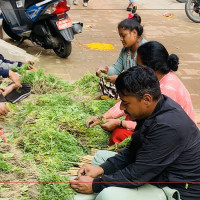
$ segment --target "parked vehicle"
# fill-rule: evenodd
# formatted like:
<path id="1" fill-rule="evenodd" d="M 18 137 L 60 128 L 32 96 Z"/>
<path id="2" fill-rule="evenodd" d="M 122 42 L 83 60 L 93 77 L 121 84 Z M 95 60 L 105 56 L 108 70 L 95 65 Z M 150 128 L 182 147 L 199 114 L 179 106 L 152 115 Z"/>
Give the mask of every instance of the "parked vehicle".
<path id="1" fill-rule="evenodd" d="M 68 57 L 70 55 L 72 48 L 71 42 L 74 38 L 74 34 L 82 32 L 82 28 L 83 24 L 81 22 L 73 23 L 66 12 L 70 10 L 70 6 L 67 5 L 67 0 L 0 0 L 0 9 L 1 7 L 3 17 L 2 26 L 7 35 L 13 39 L 22 42 L 26 39 L 28 39 L 36 43 L 46 49 L 52 49 L 59 57 L 64 58 Z"/>
<path id="2" fill-rule="evenodd" d="M 187 0 L 186 4 L 185 5 L 185 10 L 186 14 L 190 20 L 194 21 L 192 22 L 200 23 L 200 0 Z"/>

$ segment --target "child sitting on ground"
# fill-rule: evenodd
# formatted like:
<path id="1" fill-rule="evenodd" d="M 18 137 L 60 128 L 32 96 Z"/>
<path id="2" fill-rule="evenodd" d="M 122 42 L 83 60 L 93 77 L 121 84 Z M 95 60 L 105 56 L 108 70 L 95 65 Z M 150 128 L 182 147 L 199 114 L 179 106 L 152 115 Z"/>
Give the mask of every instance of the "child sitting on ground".
<path id="1" fill-rule="evenodd" d="M 5 87 L 0 87 L 0 102 L 4 102 L 8 101 L 12 103 L 16 103 L 20 101 L 30 95 L 31 91 L 31 87 L 28 84 L 24 83 L 20 83 L 20 77 L 14 72 L 12 70 L 13 67 L 20 67 L 24 64 L 29 64 L 28 68 L 27 69 L 35 71 L 37 71 L 36 68 L 33 67 L 34 62 L 30 61 L 29 61 L 25 63 L 13 61 L 8 60 L 4 58 L 2 54 L 0 54 L 0 76 L 2 76 L 4 78 L 9 77 L 13 82 L 7 86 Z"/>

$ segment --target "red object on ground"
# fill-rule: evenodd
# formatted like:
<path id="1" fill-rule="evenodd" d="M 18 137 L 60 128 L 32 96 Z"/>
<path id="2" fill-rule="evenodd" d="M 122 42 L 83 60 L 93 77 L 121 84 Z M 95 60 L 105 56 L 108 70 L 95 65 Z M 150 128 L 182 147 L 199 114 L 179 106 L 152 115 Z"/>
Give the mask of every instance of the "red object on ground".
<path id="1" fill-rule="evenodd" d="M 4 135 L 4 132 L 2 131 L 0 131 L 0 138 L 1 136 L 5 144 L 6 143 L 7 143 L 6 137 L 2 136 Z"/>

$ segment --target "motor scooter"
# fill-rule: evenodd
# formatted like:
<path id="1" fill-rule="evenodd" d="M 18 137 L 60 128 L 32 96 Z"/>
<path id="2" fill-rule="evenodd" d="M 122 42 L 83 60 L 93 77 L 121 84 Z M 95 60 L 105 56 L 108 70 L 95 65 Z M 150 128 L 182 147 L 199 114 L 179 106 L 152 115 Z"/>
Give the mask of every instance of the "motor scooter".
<path id="1" fill-rule="evenodd" d="M 2 25 L 3 29 L 9 37 L 20 42 L 20 45 L 26 38 L 32 41 L 46 49 L 52 49 L 59 57 L 64 58 L 68 57 L 71 53 L 72 47 L 71 42 L 74 38 L 74 34 L 81 33 L 83 24 L 81 22 L 73 23 L 66 12 L 70 10 L 70 6 L 67 5 L 67 0 L 0 0 L 0 6 L 3 17 Z"/>

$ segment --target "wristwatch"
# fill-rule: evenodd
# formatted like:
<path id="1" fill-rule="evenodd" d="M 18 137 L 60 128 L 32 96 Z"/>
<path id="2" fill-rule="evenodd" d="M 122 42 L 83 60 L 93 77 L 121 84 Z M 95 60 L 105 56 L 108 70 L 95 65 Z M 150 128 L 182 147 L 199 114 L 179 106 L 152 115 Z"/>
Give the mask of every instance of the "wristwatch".
<path id="1" fill-rule="evenodd" d="M 122 124 L 124 120 L 121 120 L 120 123 L 120 128 L 123 128 L 123 124 Z"/>

